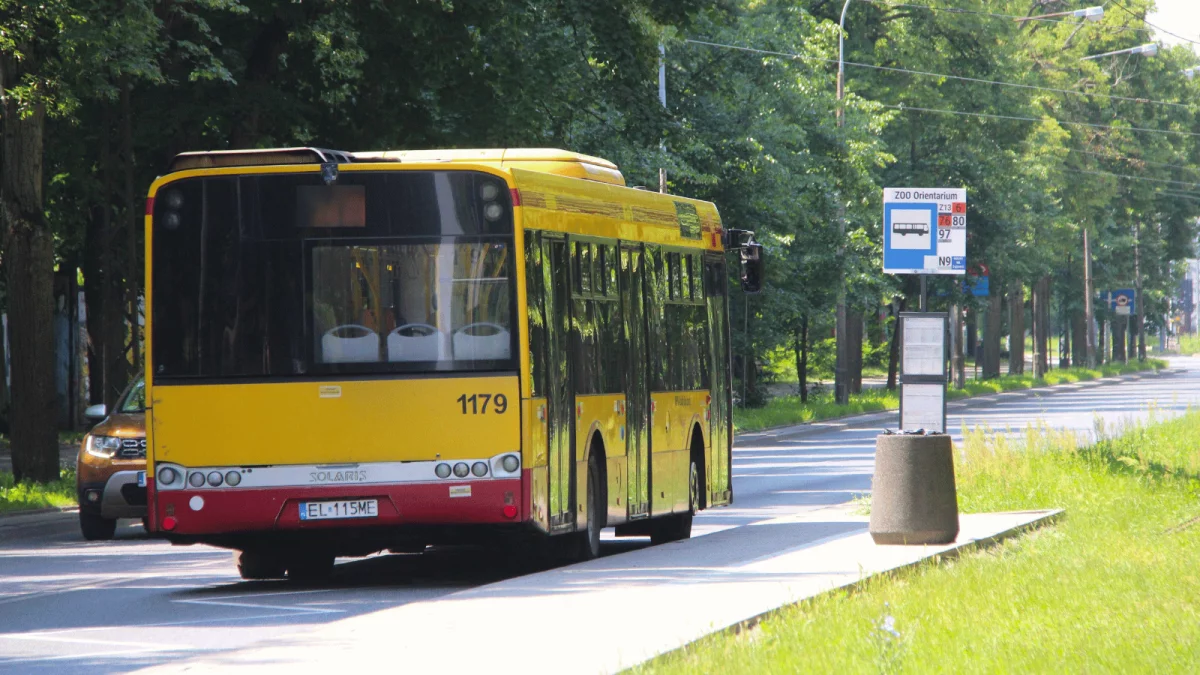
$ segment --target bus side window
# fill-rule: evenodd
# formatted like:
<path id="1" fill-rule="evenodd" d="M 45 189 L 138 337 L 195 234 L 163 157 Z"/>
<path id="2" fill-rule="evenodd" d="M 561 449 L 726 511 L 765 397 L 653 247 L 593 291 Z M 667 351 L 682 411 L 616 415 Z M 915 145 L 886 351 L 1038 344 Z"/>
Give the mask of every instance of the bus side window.
<path id="1" fill-rule="evenodd" d="M 546 396 L 545 368 L 547 329 L 544 306 L 543 258 L 540 234 L 529 230 L 526 234 L 526 279 L 528 314 L 530 372 L 528 373 L 531 389 L 531 397 Z"/>
<path id="2" fill-rule="evenodd" d="M 646 310 L 648 327 L 649 363 L 649 382 L 652 390 L 661 391 L 668 390 L 667 367 L 668 360 L 666 327 L 664 319 L 664 311 L 669 298 L 669 287 L 664 266 L 663 254 L 660 247 L 652 245 L 646 245 L 645 266 Z"/>

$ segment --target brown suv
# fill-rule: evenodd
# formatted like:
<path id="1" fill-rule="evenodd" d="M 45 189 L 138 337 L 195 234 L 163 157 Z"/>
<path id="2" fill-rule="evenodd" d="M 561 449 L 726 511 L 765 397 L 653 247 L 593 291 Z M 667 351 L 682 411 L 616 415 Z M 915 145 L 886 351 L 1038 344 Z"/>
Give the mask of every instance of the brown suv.
<path id="1" fill-rule="evenodd" d="M 86 540 L 104 540 L 113 538 L 118 518 L 145 518 L 147 500 L 145 482 L 146 452 L 144 379 L 138 377 L 119 398 L 114 413 L 110 415 L 103 404 L 89 407 L 85 415 L 92 420 L 101 420 L 83 439 L 77 458 L 77 491 L 81 532 Z"/>

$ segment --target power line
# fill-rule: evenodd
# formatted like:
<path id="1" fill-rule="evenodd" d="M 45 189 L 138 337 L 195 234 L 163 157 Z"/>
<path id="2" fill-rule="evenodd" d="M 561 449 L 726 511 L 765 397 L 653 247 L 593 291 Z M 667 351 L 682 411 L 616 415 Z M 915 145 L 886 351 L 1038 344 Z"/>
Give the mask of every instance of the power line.
<path id="1" fill-rule="evenodd" d="M 1060 23 L 1083 26 L 1084 22 L 1078 22 L 1066 19 L 1040 18 L 1003 14 L 949 7 L 902 3 L 894 3 L 883 0 L 858 0 L 862 2 L 889 7 L 922 9 L 933 12 L 941 12 L 985 16 L 1016 21 L 1017 20 L 1047 23 Z M 1101 26 L 1101 28 L 1112 29 L 1118 32 L 1130 32 L 1153 33 L 1150 30 L 1128 26 Z"/>
<path id="2" fill-rule="evenodd" d="M 1157 31 L 1184 41 L 1194 44 L 1200 44 L 1200 42 L 1175 34 L 1147 21 L 1144 16 L 1139 16 L 1119 2 L 1112 0 L 1113 4 L 1132 17 L 1141 21 L 1146 25 L 1149 26 Z"/>
<path id="3" fill-rule="evenodd" d="M 1066 148 L 1063 149 L 1072 154 L 1084 154 L 1110 160 L 1121 160 L 1133 164 L 1145 164 L 1157 167 L 1177 169 L 1200 173 L 1200 169 L 1195 166 L 1191 166 L 1157 162 L 1114 152 L 1108 153 L 1103 153 L 1080 149 Z M 1031 141 L 1027 140 L 1022 143 L 1027 150 L 1036 147 Z"/>
<path id="4" fill-rule="evenodd" d="M 1200 188 L 1200 183 L 1188 182 L 1129 175 L 1110 172 L 1085 170 L 1081 169 L 1065 169 L 1060 169 L 1066 172 L 1123 178 L 1133 180 L 1161 183 L 1178 184 L 1183 186 Z"/>
<path id="5" fill-rule="evenodd" d="M 1042 118 L 981 113 L 943 109 L 933 109 L 902 105 L 879 104 L 886 108 L 921 112 L 946 114 L 994 119 L 1037 122 L 1045 120 L 1052 120 L 1062 125 L 1088 127 L 1116 131 L 1132 131 L 1170 135 L 1176 135 L 1198 137 L 1200 133 L 1181 131 L 1154 129 L 1130 126 L 1126 127 L 1060 120 L 1048 117 Z"/>
<path id="6" fill-rule="evenodd" d="M 1119 154 L 1108 154 L 1085 150 L 1071 150 L 1071 151 L 1107 159 L 1116 159 L 1125 161 L 1131 163 L 1140 163 L 1159 167 L 1180 169 L 1195 172 L 1200 172 L 1200 168 L 1189 166 L 1157 162 L 1136 157 Z"/>
<path id="7" fill-rule="evenodd" d="M 1188 109 L 1189 105 L 1185 104 L 1141 98 L 1128 97 L 1106 94 L 1081 92 L 1072 90 L 954 75 L 888 66 L 882 66 L 858 62 L 842 61 L 844 65 L 848 66 L 914 75 L 962 81 L 966 82 L 1066 94 L 1083 97 L 1095 97 L 1128 102 L 1176 107 Z M 752 48 L 736 45 L 691 39 L 685 39 L 684 42 L 712 47 L 732 49 L 753 53 L 837 64 L 838 60 L 808 55 Z"/>

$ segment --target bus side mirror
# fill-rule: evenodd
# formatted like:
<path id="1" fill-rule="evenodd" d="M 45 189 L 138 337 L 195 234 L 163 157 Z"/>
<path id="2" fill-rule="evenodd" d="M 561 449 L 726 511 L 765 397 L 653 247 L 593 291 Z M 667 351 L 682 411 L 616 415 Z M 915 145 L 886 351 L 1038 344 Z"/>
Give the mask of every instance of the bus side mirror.
<path id="1" fill-rule="evenodd" d="M 739 249 L 740 257 L 740 279 L 743 292 L 753 294 L 760 292 L 762 288 L 765 271 L 765 264 L 762 245 L 755 242 L 749 242 Z"/>

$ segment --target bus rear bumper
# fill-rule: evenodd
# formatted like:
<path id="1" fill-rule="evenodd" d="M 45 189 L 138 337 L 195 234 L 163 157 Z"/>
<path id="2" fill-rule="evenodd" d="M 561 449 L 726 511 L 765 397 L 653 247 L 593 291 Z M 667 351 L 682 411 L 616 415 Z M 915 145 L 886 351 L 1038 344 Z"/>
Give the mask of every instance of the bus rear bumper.
<path id="1" fill-rule="evenodd" d="M 355 486 L 291 487 L 255 489 L 210 489 L 158 491 L 154 501 L 154 529 L 171 538 L 253 532 L 284 531 L 298 532 L 336 529 L 431 525 L 499 525 L 521 523 L 528 517 L 522 496 L 522 478 L 469 481 L 365 485 Z M 375 515 L 313 519 L 312 502 L 352 502 L 360 504 L 374 500 Z M 308 517 L 301 518 L 303 508 Z"/>

